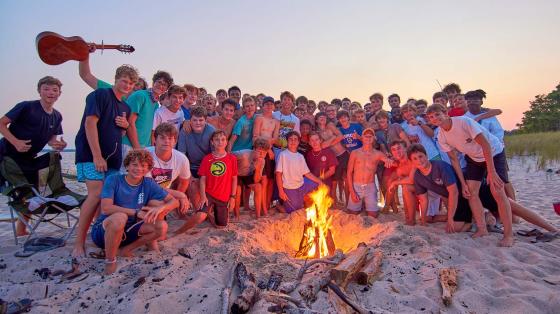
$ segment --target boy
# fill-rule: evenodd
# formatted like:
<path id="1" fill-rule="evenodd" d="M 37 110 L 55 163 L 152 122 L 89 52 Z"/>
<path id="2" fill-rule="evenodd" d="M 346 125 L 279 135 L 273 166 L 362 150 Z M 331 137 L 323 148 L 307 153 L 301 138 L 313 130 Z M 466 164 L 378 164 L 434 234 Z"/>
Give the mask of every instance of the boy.
<path id="1" fill-rule="evenodd" d="M 272 145 L 277 142 L 280 126 L 280 121 L 273 118 L 272 114 L 274 109 L 274 98 L 267 96 L 262 99 L 262 114 L 257 116 L 255 119 L 253 130 L 253 140 L 255 143 L 257 139 L 261 138 L 267 140 L 270 148 L 265 158 L 264 174 L 262 179 L 263 193 L 263 211 L 267 211 L 272 201 L 273 183 L 274 185 L 275 175 L 274 154 L 272 150 Z"/>
<path id="2" fill-rule="evenodd" d="M 186 90 L 184 88 L 177 85 L 172 85 L 167 92 L 167 97 L 169 100 L 169 104 L 170 105 L 166 106 L 162 104 L 155 112 L 153 121 L 152 132 L 153 137 L 153 131 L 162 123 L 172 123 L 178 132 L 184 120 L 184 115 L 181 110 L 179 110 L 186 94 Z"/>
<path id="3" fill-rule="evenodd" d="M 200 194 L 198 190 L 198 171 L 203 158 L 211 152 L 210 138 L 216 128 L 206 123 L 206 110 L 202 107 L 194 107 L 191 112 L 191 119 L 184 122 L 183 128 L 180 132 L 177 146 L 177 150 L 185 154 L 190 162 L 190 170 L 193 178 L 188 190 L 188 195 L 196 209 L 200 204 Z M 191 132 L 187 133 L 186 130 L 185 123 L 190 128 Z"/>
<path id="4" fill-rule="evenodd" d="M 275 143 L 275 155 L 277 155 L 281 150 L 285 149 L 287 145 L 287 141 L 286 136 L 289 132 L 293 131 L 300 132 L 300 120 L 292 113 L 292 109 L 294 100 L 293 94 L 288 91 L 285 91 L 280 95 L 281 105 L 280 111 L 276 111 L 272 114 L 274 118 L 280 122 L 279 136 L 278 137 L 277 143 Z"/>
<path id="5" fill-rule="evenodd" d="M 129 126 L 127 118 L 130 114 L 130 107 L 122 101 L 123 97 L 130 93 L 138 79 L 137 70 L 130 66 L 124 65 L 116 69 L 115 82 L 112 88 L 103 88 L 95 90 L 86 97 L 86 105 L 80 127 L 75 139 L 76 155 L 76 164 L 78 181 L 86 183 L 88 195 L 81 208 L 77 232 L 77 236 L 72 255 L 77 258 L 85 255 L 85 238 L 100 201 L 100 196 L 103 185 L 103 181 L 106 177 L 119 171 L 122 163 L 122 140 L 124 132 Z"/>
<path id="6" fill-rule="evenodd" d="M 444 106 L 434 104 L 428 108 L 427 115 L 433 125 L 440 127 L 438 142 L 443 150 L 448 153 L 453 167 L 461 183 L 464 197 L 468 199 L 478 230 L 472 237 L 480 237 L 488 234 L 483 215 L 483 210 L 479 195 L 480 188 L 482 179 L 486 176 L 493 195 L 498 204 L 499 214 L 504 226 L 504 236 L 498 245 L 509 247 L 513 245 L 513 238 L 511 208 L 504 189 L 504 183 L 509 182 L 507 173 L 506 160 L 503 145 L 498 138 L 491 134 L 472 119 L 464 117 L 448 117 Z M 467 163 L 465 177 L 462 171 L 454 149 L 464 154 Z"/>
<path id="7" fill-rule="evenodd" d="M 337 118 L 340 124 L 339 129 L 344 137 L 343 144 L 349 152 L 351 152 L 362 147 L 361 137 L 363 129 L 361 125 L 357 123 L 351 123 L 349 115 L 347 111 L 343 110 L 337 113 Z"/>
<path id="8" fill-rule="evenodd" d="M 292 131 L 286 134 L 287 144 L 287 149 L 283 151 L 279 154 L 276 169 L 276 182 L 278 189 L 280 198 L 284 201 L 283 208 L 279 206 L 279 211 L 290 213 L 296 210 L 303 208 L 304 204 L 304 196 L 316 188 L 322 181 L 310 172 L 303 156 L 296 151 L 299 144 L 300 136 L 298 132 Z"/>
<path id="9" fill-rule="evenodd" d="M 143 245 L 147 245 L 152 250 L 159 251 L 156 240 L 164 235 L 168 229 L 164 217 L 168 211 L 176 207 L 179 203 L 172 196 L 163 189 L 151 178 L 145 177 L 153 165 L 153 161 L 149 152 L 142 150 L 130 151 L 124 159 L 124 164 L 127 171 L 127 175 L 114 175 L 107 178 L 101 194 L 101 213 L 92 228 L 91 236 L 94 243 L 99 247 L 105 250 L 105 274 L 111 274 L 117 270 L 117 250 L 120 256 L 133 257 L 133 251 Z"/>
<path id="10" fill-rule="evenodd" d="M 402 193 L 404 204 L 405 223 L 408 225 L 414 225 L 416 221 L 416 213 L 418 209 L 418 199 L 414 193 L 413 178 L 416 168 L 408 158 L 406 147 L 410 146 L 403 141 L 398 139 L 390 143 L 390 152 L 395 162 L 394 167 L 384 169 L 388 175 L 384 177 L 385 183 L 387 187 L 387 191 L 386 198 L 387 202 L 384 208 L 386 210 L 391 207 L 395 213 L 397 212 L 394 199 L 398 191 L 398 185 L 402 186 Z"/>
<path id="11" fill-rule="evenodd" d="M 235 113 L 235 109 L 237 104 L 233 99 L 228 98 L 221 102 L 221 112 L 219 116 L 215 116 L 207 118 L 207 123 L 213 126 L 217 130 L 221 130 L 225 132 L 228 139 L 231 135 L 236 122 L 234 118 Z"/>
<path id="12" fill-rule="evenodd" d="M 241 200 L 241 195 L 243 195 L 243 204 L 245 205 L 245 209 L 249 209 L 249 201 L 250 191 L 254 189 L 254 201 L 256 218 L 260 218 L 261 214 L 261 210 L 266 216 L 268 213 L 268 207 L 264 206 L 263 191 L 264 186 L 262 184 L 263 175 L 265 164 L 265 159 L 267 154 L 270 149 L 270 145 L 268 141 L 262 138 L 255 139 L 253 150 L 241 150 L 233 152 L 237 156 L 238 174 L 238 182 L 236 196 L 235 213 L 236 219 L 239 219 L 239 212 Z M 248 191 L 248 193 L 242 193 L 243 190 Z"/>
<path id="13" fill-rule="evenodd" d="M 301 120 L 300 125 L 300 142 L 298 148 L 298 152 L 305 156 L 307 152 L 311 149 L 311 147 L 309 143 L 309 136 L 313 129 L 313 127 L 312 123 L 308 120 Z"/>
<path id="14" fill-rule="evenodd" d="M 430 161 L 427 159 L 426 152 L 421 145 L 415 144 L 409 147 L 407 154 L 409 158 L 417 169 L 414 173 L 414 189 L 420 200 L 421 213 L 425 212 L 427 204 L 426 192 L 431 191 L 447 199 L 448 217 L 446 231 L 450 233 L 466 231 L 470 229 L 471 217 L 472 217 L 470 203 L 460 194 L 461 186 L 461 182 L 448 164 L 442 161 Z M 549 231 L 546 237 L 551 240 L 559 236 L 559 230 L 535 213 L 512 200 L 508 199 L 510 205 L 513 213 L 533 224 Z M 491 211 L 496 213 L 498 206 L 490 191 L 491 189 L 488 185 L 482 184 L 480 191 L 480 199 L 482 204 Z"/>
<path id="15" fill-rule="evenodd" d="M 400 96 L 397 94 L 393 94 L 388 97 L 388 101 L 391 108 L 396 108 L 400 107 Z"/>
<path id="16" fill-rule="evenodd" d="M 186 94 L 185 99 L 181 106 L 182 111 L 184 115 L 184 120 L 190 120 L 191 118 L 191 110 L 197 102 L 198 98 L 198 94 L 199 90 L 194 85 L 190 84 L 186 84 L 182 87 L 184 87 L 186 91 Z"/>
<path id="17" fill-rule="evenodd" d="M 362 208 L 362 203 L 365 203 L 366 212 L 368 216 L 377 217 L 379 209 L 377 202 L 377 188 L 375 185 L 375 177 L 377 166 L 380 161 L 384 162 L 386 166 L 391 167 L 392 161 L 379 151 L 373 148 L 373 144 L 375 139 L 374 130 L 370 128 L 364 130 L 362 138 L 363 142 L 361 149 L 356 149 L 351 152 L 348 164 L 347 181 L 350 194 L 347 207 L 350 213 L 359 214 Z"/>
<path id="18" fill-rule="evenodd" d="M 236 151 L 248 149 L 248 150 L 252 149 L 253 143 L 253 129 L 255 118 L 256 107 L 256 103 L 253 97 L 247 97 L 242 100 L 244 113 L 236 123 L 234 127 L 228 147 L 227 151 Z"/>
<path id="19" fill-rule="evenodd" d="M 328 187 L 332 187 L 332 179 L 335 173 L 335 169 L 338 164 L 337 158 L 332 150 L 328 148 L 322 148 L 322 140 L 319 134 L 315 132 L 311 132 L 309 135 L 309 143 L 311 148 L 305 156 L 306 161 L 311 173 L 322 180 Z M 332 188 L 330 191 L 331 197 L 336 200 L 335 192 Z"/>
<path id="20" fill-rule="evenodd" d="M 52 76 L 45 76 L 38 81 L 37 88 L 40 100 L 20 102 L 3 116 L 0 120 L 0 133 L 3 137 L 0 141 L 0 164 L 4 156 L 11 158 L 19 167 L 30 184 L 36 185 L 38 181 L 38 170 L 43 168 L 37 155 L 47 144 L 57 151 L 62 151 L 67 144 L 62 137 L 58 141 L 57 136 L 63 133 L 61 124 L 62 116 L 59 111 L 53 108 L 61 93 L 62 82 Z M 26 225 L 17 219 L 16 230 L 16 235 L 21 236 L 27 234 Z M 9 171 L 2 166 L 2 172 Z"/>
<path id="21" fill-rule="evenodd" d="M 214 147 L 214 151 L 204 157 L 198 172 L 200 179 L 200 185 L 201 203 L 199 207 L 199 211 L 211 214 L 207 211 L 213 208 L 213 215 L 215 218 L 215 223 L 217 227 L 226 227 L 229 219 L 229 211 L 234 209 L 235 205 L 238 169 L 237 171 L 237 160 L 235 155 L 228 153 L 226 149 L 228 141 L 224 132 L 218 130 L 213 133 L 211 137 L 212 146 Z"/>
<path id="22" fill-rule="evenodd" d="M 173 82 L 171 75 L 164 71 L 157 71 L 152 78 L 153 83 L 152 88 L 148 90 L 140 90 L 133 93 L 127 98 L 126 102 L 129 107 L 131 112 L 128 120 L 129 126 L 127 130 L 126 135 L 123 139 L 123 157 L 131 149 L 140 149 L 146 147 L 151 146 L 151 138 L 154 121 L 154 114 L 159 105 L 159 97 L 166 92 L 169 87 Z"/>
<path id="23" fill-rule="evenodd" d="M 154 146 L 145 149 L 151 154 L 155 164 L 147 175 L 154 179 L 158 185 L 162 187 L 175 198 L 179 201 L 178 214 L 185 215 L 190 205 L 189 200 L 185 193 L 187 192 L 191 175 L 189 161 L 185 155 L 174 149 L 177 142 L 178 132 L 174 125 L 170 123 L 164 122 L 156 127 L 154 131 Z"/>

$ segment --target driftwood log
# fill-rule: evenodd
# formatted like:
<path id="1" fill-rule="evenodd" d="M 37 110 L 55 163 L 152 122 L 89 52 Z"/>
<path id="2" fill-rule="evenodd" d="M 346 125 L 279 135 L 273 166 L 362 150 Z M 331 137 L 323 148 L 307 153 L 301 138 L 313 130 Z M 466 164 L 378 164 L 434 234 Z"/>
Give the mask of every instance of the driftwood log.
<path id="1" fill-rule="evenodd" d="M 353 300 L 348 296 L 347 296 L 341 288 L 333 282 L 332 281 L 327 284 L 328 288 L 332 290 L 338 297 L 352 308 L 352 309 L 360 314 L 366 314 L 373 313 L 373 312 L 362 307 L 357 301 Z"/>
<path id="2" fill-rule="evenodd" d="M 337 294 L 331 290 L 333 289 L 328 289 L 328 298 L 329 302 L 332 306 L 337 314 L 353 314 L 354 310 L 337 295 L 335 295 Z"/>
<path id="3" fill-rule="evenodd" d="M 452 302 L 452 296 L 456 291 L 458 286 L 457 275 L 457 269 L 453 268 L 444 268 L 439 270 L 439 278 L 442 289 L 442 298 L 444 305 L 449 306 Z"/>
<path id="4" fill-rule="evenodd" d="M 258 289 L 255 278 L 253 274 L 248 272 L 244 264 L 240 262 L 235 268 L 235 274 L 239 284 L 241 290 L 241 294 L 235 300 L 231 307 L 231 312 L 235 314 L 238 313 L 245 313 L 249 311 L 249 310 L 257 300 L 258 294 Z"/>
<path id="5" fill-rule="evenodd" d="M 371 284 L 378 273 L 379 273 L 383 257 L 383 252 L 378 250 L 373 252 L 373 256 L 365 265 L 362 270 L 357 273 L 356 278 L 357 283 L 363 285 Z"/>
<path id="6" fill-rule="evenodd" d="M 300 295 L 308 304 L 312 303 L 316 301 L 318 292 L 326 286 L 330 282 L 331 278 L 331 274 L 332 268 L 324 271 L 317 274 L 303 285 L 298 291 Z"/>
<path id="7" fill-rule="evenodd" d="M 366 244 L 362 242 L 358 246 L 353 252 L 349 253 L 345 259 L 339 264 L 331 270 L 331 278 L 335 283 L 343 288 L 345 288 L 349 282 L 354 276 L 363 266 L 366 261 L 367 256 L 369 249 Z"/>
<path id="8" fill-rule="evenodd" d="M 295 281 L 282 284 L 279 290 L 284 293 L 288 294 L 294 291 L 301 282 L 306 271 L 311 267 L 315 265 L 320 263 L 324 264 L 335 265 L 339 264 L 341 260 L 345 257 L 341 250 L 336 250 L 334 255 L 330 257 L 321 259 L 317 259 L 305 262 L 298 272 L 297 276 Z"/>
<path id="9" fill-rule="evenodd" d="M 231 270 L 228 277 L 228 281 L 226 284 L 226 286 L 222 292 L 222 307 L 221 314 L 228 314 L 229 312 L 229 302 L 230 296 L 235 278 L 236 276 L 235 270 L 238 266 L 234 266 Z"/>

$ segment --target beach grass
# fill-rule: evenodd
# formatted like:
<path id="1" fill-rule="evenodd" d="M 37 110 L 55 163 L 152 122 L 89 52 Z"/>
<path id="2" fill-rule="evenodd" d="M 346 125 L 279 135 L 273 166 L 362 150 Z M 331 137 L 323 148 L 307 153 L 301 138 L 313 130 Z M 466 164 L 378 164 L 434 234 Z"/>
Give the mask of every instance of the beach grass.
<path id="1" fill-rule="evenodd" d="M 505 136 L 504 140 L 507 149 L 508 157 L 512 157 L 517 156 L 521 157 L 530 156 L 537 156 L 537 169 L 543 169 L 549 165 L 560 162 L 560 132 L 541 132 L 539 133 L 517 134 Z"/>

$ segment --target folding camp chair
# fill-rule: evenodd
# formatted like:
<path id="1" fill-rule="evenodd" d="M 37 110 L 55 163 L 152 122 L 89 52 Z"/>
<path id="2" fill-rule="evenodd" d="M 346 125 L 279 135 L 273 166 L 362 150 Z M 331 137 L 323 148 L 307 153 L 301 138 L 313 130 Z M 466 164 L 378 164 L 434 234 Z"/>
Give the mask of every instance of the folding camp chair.
<path id="1" fill-rule="evenodd" d="M 68 229 L 64 237 L 65 241 L 70 237 L 78 223 L 78 216 L 74 215 L 70 211 L 81 206 L 86 197 L 73 192 L 66 187 L 62 179 L 61 162 L 61 155 L 57 152 L 50 152 L 34 159 L 33 168 L 37 169 L 37 175 L 36 180 L 29 180 L 30 174 L 23 171 L 13 159 L 5 156 L 0 163 L 0 173 L 4 182 L 3 194 L 9 197 L 8 205 L 10 210 L 15 243 L 19 244 L 16 233 L 16 219 L 25 224 L 28 229 L 29 234 L 26 239 L 27 242 L 35 233 L 41 223 L 46 222 L 63 229 Z M 54 220 L 62 213 L 66 216 L 66 226 Z M 71 196 L 65 198 L 65 204 L 59 200 L 60 196 Z M 30 218 L 29 222 L 24 218 Z"/>

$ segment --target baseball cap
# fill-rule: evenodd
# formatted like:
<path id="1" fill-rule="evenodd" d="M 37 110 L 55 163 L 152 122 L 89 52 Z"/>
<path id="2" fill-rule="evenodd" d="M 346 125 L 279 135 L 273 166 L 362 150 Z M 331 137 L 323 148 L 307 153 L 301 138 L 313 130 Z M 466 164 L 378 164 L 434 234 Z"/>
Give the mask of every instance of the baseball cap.
<path id="1" fill-rule="evenodd" d="M 265 96 L 262 100 L 262 104 L 264 104 L 268 102 L 270 102 L 274 103 L 274 98 L 270 96 Z"/>

